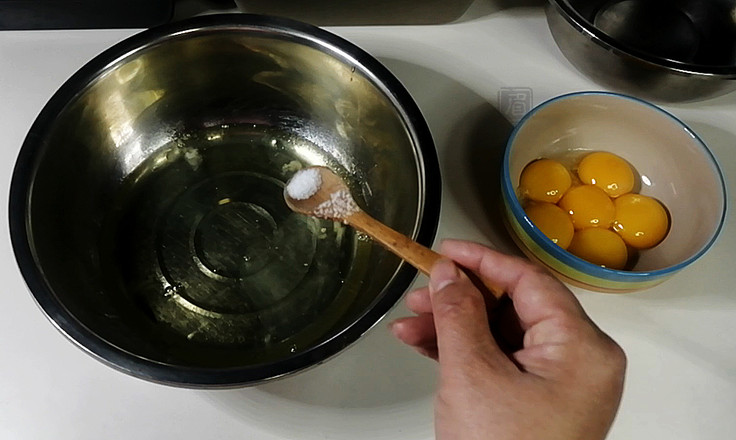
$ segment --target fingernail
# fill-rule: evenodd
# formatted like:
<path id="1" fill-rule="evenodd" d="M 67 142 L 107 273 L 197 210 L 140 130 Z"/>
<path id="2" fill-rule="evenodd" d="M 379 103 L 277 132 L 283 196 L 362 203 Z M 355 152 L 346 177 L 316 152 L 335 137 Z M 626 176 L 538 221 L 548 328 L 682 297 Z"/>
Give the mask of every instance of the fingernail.
<path id="1" fill-rule="evenodd" d="M 415 351 L 421 355 L 428 357 L 430 357 L 430 353 L 429 350 L 426 349 L 421 347 L 414 347 Z"/>
<path id="2" fill-rule="evenodd" d="M 418 300 L 422 297 L 422 293 L 418 290 L 413 290 L 406 294 L 405 301 L 407 303 Z"/>
<path id="3" fill-rule="evenodd" d="M 432 269 L 430 279 L 430 292 L 433 293 L 441 290 L 449 285 L 453 284 L 459 280 L 460 274 L 455 264 L 448 260 L 441 260 L 436 263 Z"/>
<path id="4" fill-rule="evenodd" d="M 395 336 L 397 335 L 397 328 L 396 330 L 397 324 L 396 326 L 397 322 L 395 321 L 391 321 L 387 326 L 389 331 Z"/>

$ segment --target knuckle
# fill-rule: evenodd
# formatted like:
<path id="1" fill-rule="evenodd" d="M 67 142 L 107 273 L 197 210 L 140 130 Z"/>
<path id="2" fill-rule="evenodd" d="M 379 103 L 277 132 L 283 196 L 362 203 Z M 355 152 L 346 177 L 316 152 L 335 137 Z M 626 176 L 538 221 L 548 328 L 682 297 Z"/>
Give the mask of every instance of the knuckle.
<path id="1" fill-rule="evenodd" d="M 601 373 L 611 381 L 617 383 L 625 374 L 627 363 L 627 358 L 623 349 L 612 339 L 603 333 L 603 341 L 598 343 L 598 363 L 601 367 Z"/>
<path id="2" fill-rule="evenodd" d="M 539 264 L 534 263 L 530 262 L 526 262 L 526 270 L 527 276 L 532 276 L 545 279 L 549 279 L 551 281 L 557 282 L 557 279 L 553 277 L 549 271 L 545 268 Z"/>
<path id="3" fill-rule="evenodd" d="M 595 335 L 595 329 L 593 328 L 585 321 L 576 316 L 572 316 L 566 313 L 559 313 L 554 319 L 555 325 L 561 333 L 572 335 L 576 335 L 579 337 L 590 337 Z"/>
<path id="4" fill-rule="evenodd" d="M 609 349 L 609 357 L 611 360 L 611 365 L 617 374 L 622 373 L 626 370 L 627 362 L 627 357 L 622 347 L 618 344 L 615 341 L 611 340 L 611 345 Z"/>
<path id="5" fill-rule="evenodd" d="M 451 408 L 455 405 L 455 401 L 457 400 L 453 391 L 453 387 L 449 386 L 443 386 L 436 392 L 435 397 L 435 404 L 436 408 L 445 410 Z"/>
<path id="6" fill-rule="evenodd" d="M 485 303 L 483 299 L 479 294 L 464 292 L 459 289 L 446 289 L 442 296 L 441 300 L 436 306 L 435 313 L 446 318 L 460 317 L 465 315 L 474 310 L 485 308 Z"/>

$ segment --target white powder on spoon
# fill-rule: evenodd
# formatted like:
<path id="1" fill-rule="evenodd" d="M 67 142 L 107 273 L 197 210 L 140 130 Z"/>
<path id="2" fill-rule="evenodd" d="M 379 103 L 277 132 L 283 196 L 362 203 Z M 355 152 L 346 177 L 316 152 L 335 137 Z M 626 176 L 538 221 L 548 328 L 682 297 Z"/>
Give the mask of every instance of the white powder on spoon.
<path id="1" fill-rule="evenodd" d="M 330 194 L 330 198 L 316 206 L 311 214 L 322 218 L 333 219 L 344 219 L 354 214 L 360 210 L 348 190 L 343 188 L 337 190 Z M 322 177 L 318 168 L 308 168 L 297 171 L 287 183 L 286 192 L 289 197 L 294 200 L 305 200 L 310 198 L 316 194 L 320 189 L 322 185 Z"/>
<path id="2" fill-rule="evenodd" d="M 322 179 L 318 168 L 308 168 L 307 169 L 303 169 L 295 173 L 288 183 L 286 189 L 287 193 L 292 199 L 299 200 L 305 200 L 313 196 L 320 188 L 322 184 Z"/>
<path id="3" fill-rule="evenodd" d="M 332 193 L 330 196 L 330 200 L 327 200 L 317 206 L 313 212 L 319 217 L 335 219 L 344 219 L 359 211 L 359 207 L 355 202 L 348 190 L 342 189 Z"/>

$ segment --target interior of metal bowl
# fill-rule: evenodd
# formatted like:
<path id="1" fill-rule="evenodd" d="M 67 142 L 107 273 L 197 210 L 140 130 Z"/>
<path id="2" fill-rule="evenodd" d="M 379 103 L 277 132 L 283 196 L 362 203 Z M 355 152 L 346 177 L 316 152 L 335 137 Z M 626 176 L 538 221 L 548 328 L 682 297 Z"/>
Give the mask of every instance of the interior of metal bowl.
<path id="1" fill-rule="evenodd" d="M 673 1 L 657 0 L 554 0 L 557 4 L 564 6 L 567 11 L 580 16 L 595 30 L 602 32 L 620 47 L 626 48 L 645 55 L 692 65 L 711 66 L 736 66 L 736 0 L 716 0 L 708 1 L 686 0 Z"/>
<path id="2" fill-rule="evenodd" d="M 291 213 L 283 201 L 283 185 L 297 169 L 310 165 L 327 165 L 346 178 L 358 203 L 372 215 L 401 232 L 430 244 L 436 227 L 439 177 L 433 143 L 416 106 L 393 76 L 368 55 L 332 34 L 301 24 L 256 16 L 208 17 L 145 32 L 105 52 L 80 71 L 51 100 L 31 129 L 18 162 L 13 184 L 13 239 L 22 271 L 41 306 L 68 336 L 101 359 L 130 373 L 160 382 L 200 385 L 251 383 L 292 372 L 320 361 L 350 344 L 387 312 L 411 282 L 416 271 L 346 226 Z"/>

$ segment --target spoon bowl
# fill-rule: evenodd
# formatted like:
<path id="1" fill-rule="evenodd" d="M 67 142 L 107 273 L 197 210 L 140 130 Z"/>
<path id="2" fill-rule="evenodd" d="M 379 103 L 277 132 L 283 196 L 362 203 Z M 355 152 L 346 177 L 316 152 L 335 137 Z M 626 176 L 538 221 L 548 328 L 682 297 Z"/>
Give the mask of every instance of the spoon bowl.
<path id="1" fill-rule="evenodd" d="M 347 184 L 337 175 L 328 168 L 321 166 L 315 166 L 301 170 L 293 176 L 285 188 L 284 195 L 286 203 L 293 211 L 329 220 L 333 220 L 348 223 L 348 218 L 361 211 L 351 194 Z M 295 190 L 295 185 L 301 183 L 310 191 L 301 194 Z M 304 198 L 303 194 L 310 194 Z"/>

